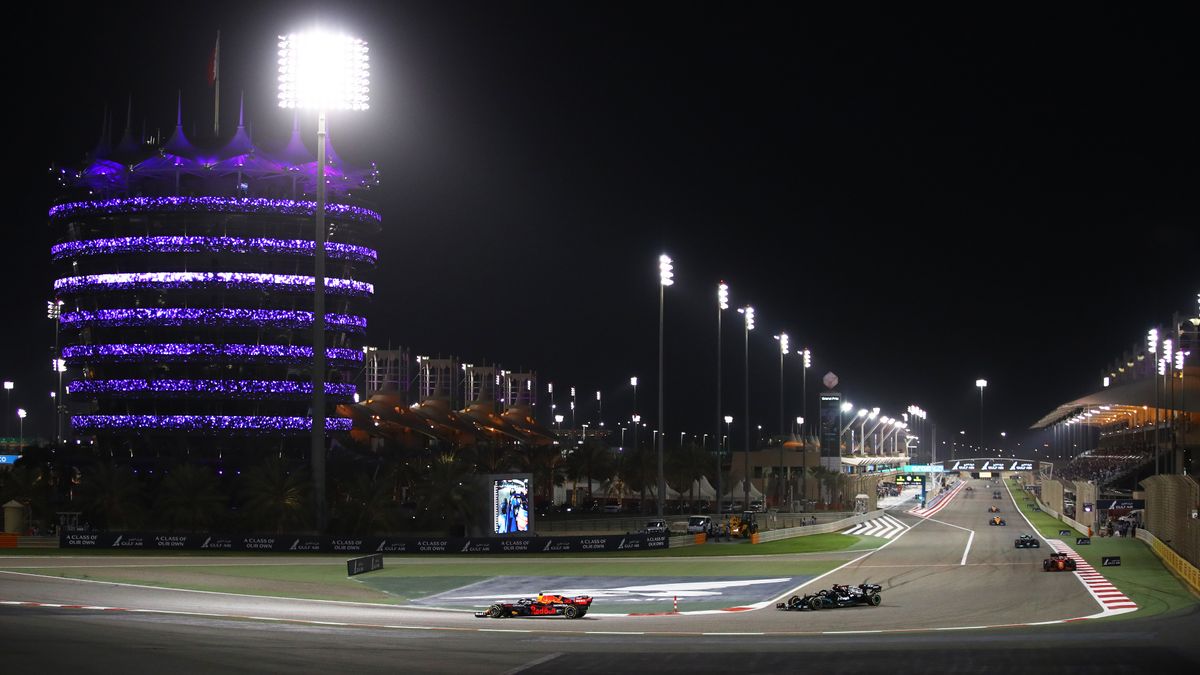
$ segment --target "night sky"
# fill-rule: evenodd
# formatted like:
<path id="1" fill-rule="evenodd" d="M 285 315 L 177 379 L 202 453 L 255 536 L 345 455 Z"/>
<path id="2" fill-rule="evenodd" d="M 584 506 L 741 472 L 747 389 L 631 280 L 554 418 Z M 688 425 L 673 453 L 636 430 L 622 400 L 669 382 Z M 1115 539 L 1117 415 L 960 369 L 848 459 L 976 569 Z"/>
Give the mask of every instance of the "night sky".
<path id="1" fill-rule="evenodd" d="M 1189 17 L 1129 7 L 968 7 L 912 15 L 910 7 L 857 8 L 839 16 L 772 4 L 493 2 L 361 3 L 204 3 L 17 9 L 7 108 L 12 209 L 3 263 L 14 285 L 0 300 L 7 321 L 1 376 L 18 382 L 12 401 L 31 410 L 25 433 L 49 434 L 52 328 L 43 311 L 50 294 L 47 166 L 77 163 L 96 142 L 105 105 L 116 112 L 115 144 L 132 95 L 134 127 L 170 134 L 181 89 L 185 132 L 211 142 L 213 102 L 204 71 L 218 28 L 222 35 L 222 137 L 232 134 L 241 90 L 256 143 L 271 148 L 284 142 L 292 118 L 275 106 L 276 35 L 320 22 L 367 39 L 372 48 L 372 110 L 330 115 L 331 141 L 349 163 L 378 162 L 384 182 L 377 204 L 384 217 L 369 340 L 511 369 L 532 368 L 555 385 L 561 410 L 569 385 L 580 389 L 580 423 L 593 417 L 594 391 L 603 390 L 607 423 L 631 413 L 630 375 L 639 375 L 639 409 L 652 420 L 656 391 L 659 252 L 674 257 L 677 283 L 666 291 L 667 438 L 715 428 L 716 283 L 730 283 L 733 305 L 754 304 L 759 326 L 750 334 L 751 422 L 773 431 L 779 420 L 777 331 L 815 353 L 807 389 L 811 420 L 823 373 L 837 372 L 847 399 L 897 417 L 911 403 L 926 408 L 942 439 L 979 433 L 978 377 L 989 379 L 984 401 L 988 439 L 1018 435 L 1054 406 L 1099 387 L 1101 370 L 1175 310 L 1194 311 L 1200 284 L 1199 56 Z M 725 312 L 725 411 L 744 421 L 741 316 Z M 801 361 L 785 361 L 788 420 L 801 414 Z M 313 144 L 315 120 L 305 120 L 305 137 Z"/>

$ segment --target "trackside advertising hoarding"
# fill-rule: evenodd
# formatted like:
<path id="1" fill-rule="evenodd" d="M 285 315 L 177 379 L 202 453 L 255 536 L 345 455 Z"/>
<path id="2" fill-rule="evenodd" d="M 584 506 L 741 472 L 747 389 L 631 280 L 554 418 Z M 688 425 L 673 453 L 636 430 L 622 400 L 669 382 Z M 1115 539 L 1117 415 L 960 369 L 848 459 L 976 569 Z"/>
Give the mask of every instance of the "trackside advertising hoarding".
<path id="1" fill-rule="evenodd" d="M 61 532 L 60 547 L 74 549 L 177 550 L 217 550 L 246 552 L 374 553 L 468 553 L 576 553 L 580 552 L 661 549 L 668 547 L 668 535 L 637 534 L 582 536 L 508 538 L 482 537 L 478 538 L 462 537 L 441 538 L 429 537 L 348 537 L 305 535 L 242 535 L 166 534 L 123 532 Z"/>
<path id="2" fill-rule="evenodd" d="M 963 459 L 946 461 L 942 463 L 945 472 L 961 471 L 976 472 L 990 472 L 1013 471 L 1037 472 L 1039 468 L 1038 460 L 1016 459 L 992 459 Z"/>

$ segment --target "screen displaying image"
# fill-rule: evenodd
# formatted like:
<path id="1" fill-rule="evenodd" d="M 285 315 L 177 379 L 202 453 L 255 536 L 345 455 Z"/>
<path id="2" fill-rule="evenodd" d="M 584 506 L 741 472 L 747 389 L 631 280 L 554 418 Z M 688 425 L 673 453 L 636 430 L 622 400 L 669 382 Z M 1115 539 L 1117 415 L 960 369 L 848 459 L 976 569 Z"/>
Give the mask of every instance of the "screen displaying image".
<path id="1" fill-rule="evenodd" d="M 521 478 L 507 478 L 493 480 L 494 530 L 494 534 L 501 534 L 526 533 L 530 531 L 529 504 L 529 479 Z"/>

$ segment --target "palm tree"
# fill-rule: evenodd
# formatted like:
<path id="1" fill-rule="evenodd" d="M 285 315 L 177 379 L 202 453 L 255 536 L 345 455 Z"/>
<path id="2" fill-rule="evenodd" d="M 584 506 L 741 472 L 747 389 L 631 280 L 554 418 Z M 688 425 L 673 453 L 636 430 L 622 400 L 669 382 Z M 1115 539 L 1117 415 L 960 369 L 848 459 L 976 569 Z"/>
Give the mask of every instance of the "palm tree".
<path id="1" fill-rule="evenodd" d="M 572 454 L 583 468 L 583 474 L 587 480 L 589 502 L 592 498 L 592 484 L 594 476 L 600 476 L 604 478 L 610 478 L 615 468 L 615 463 L 611 452 L 607 445 L 598 439 L 590 439 L 582 445 L 576 446 Z"/>
<path id="2" fill-rule="evenodd" d="M 221 491 L 215 475 L 211 470 L 191 464 L 184 464 L 173 469 L 161 483 L 155 507 L 155 516 L 172 531 L 177 527 L 193 532 L 211 528 L 214 523 L 224 512 L 227 499 Z"/>
<path id="3" fill-rule="evenodd" d="M 657 457 L 654 450 L 644 446 L 625 453 L 621 458 L 619 470 L 622 479 L 629 489 L 640 491 L 641 502 L 638 509 L 645 506 L 647 491 L 651 483 L 657 482 Z"/>
<path id="4" fill-rule="evenodd" d="M 82 474 L 80 488 L 85 509 L 91 513 L 91 517 L 98 520 L 109 529 L 122 529 L 133 526 L 140 522 L 142 510 L 142 487 L 127 467 L 110 464 L 98 464 Z"/>
<path id="5" fill-rule="evenodd" d="M 666 459 L 668 480 L 672 488 L 682 493 L 689 492 L 689 500 L 695 503 L 695 487 L 700 479 L 712 473 L 715 469 L 716 461 L 714 456 L 693 442 L 670 451 Z"/>
<path id="6" fill-rule="evenodd" d="M 539 494 L 546 504 L 551 504 L 554 486 L 563 484 L 565 468 L 565 457 L 559 445 L 544 445 L 542 446 L 530 446 L 526 448 L 524 453 L 518 458 L 518 462 L 521 467 L 532 474 L 535 488 L 545 490 Z"/>
<path id="7" fill-rule="evenodd" d="M 311 484 L 307 473 L 304 469 L 289 471 L 281 460 L 273 457 L 246 471 L 242 477 L 240 491 L 244 498 L 243 507 L 253 528 L 272 531 L 279 534 L 293 528 L 305 528 L 308 521 Z"/>
<path id="8" fill-rule="evenodd" d="M 347 528 L 349 533 L 357 535 L 389 531 L 394 527 L 395 514 L 392 483 L 388 476 L 369 476 L 364 473 L 358 473 L 346 488 L 342 506 L 341 523 Z"/>
<path id="9" fill-rule="evenodd" d="M 415 492 L 430 521 L 441 523 L 449 529 L 464 529 L 469 527 L 477 512 L 481 489 L 476 476 L 470 472 L 467 466 L 449 453 L 437 456 L 433 459 L 423 480 L 415 486 Z"/>

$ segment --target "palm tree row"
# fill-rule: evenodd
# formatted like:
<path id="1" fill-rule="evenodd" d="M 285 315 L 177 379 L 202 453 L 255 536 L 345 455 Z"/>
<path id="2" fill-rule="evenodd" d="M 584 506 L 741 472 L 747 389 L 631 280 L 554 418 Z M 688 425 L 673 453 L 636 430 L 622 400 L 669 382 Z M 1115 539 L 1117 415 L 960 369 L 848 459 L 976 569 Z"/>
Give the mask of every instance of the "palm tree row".
<path id="1" fill-rule="evenodd" d="M 465 533 L 490 509 L 480 476 L 495 473 L 532 473 L 535 508 L 550 506 L 555 486 L 586 484 L 586 494 L 575 489 L 576 499 L 638 493 L 645 505 L 657 480 L 656 452 L 651 448 L 617 451 L 596 438 L 572 447 L 552 446 L 479 445 L 459 450 L 406 450 L 384 446 L 368 453 L 344 452 L 330 456 L 330 532 L 351 535 L 387 534 L 396 532 Z M 85 456 L 57 457 L 47 449 L 30 448 L 11 471 L 0 473 L 0 504 L 13 499 L 32 507 L 34 521 L 44 530 L 60 512 L 81 512 L 80 523 L 100 530 L 149 529 L 177 532 L 230 532 L 285 533 L 311 531 L 314 524 L 311 479 L 302 460 L 287 461 L 275 455 L 239 470 L 219 470 L 208 464 L 180 462 L 155 472 Z M 695 500 L 694 481 L 715 475 L 715 459 L 693 443 L 668 451 L 665 466 L 667 485 Z M 593 495 L 593 484 L 605 485 L 605 495 Z"/>

